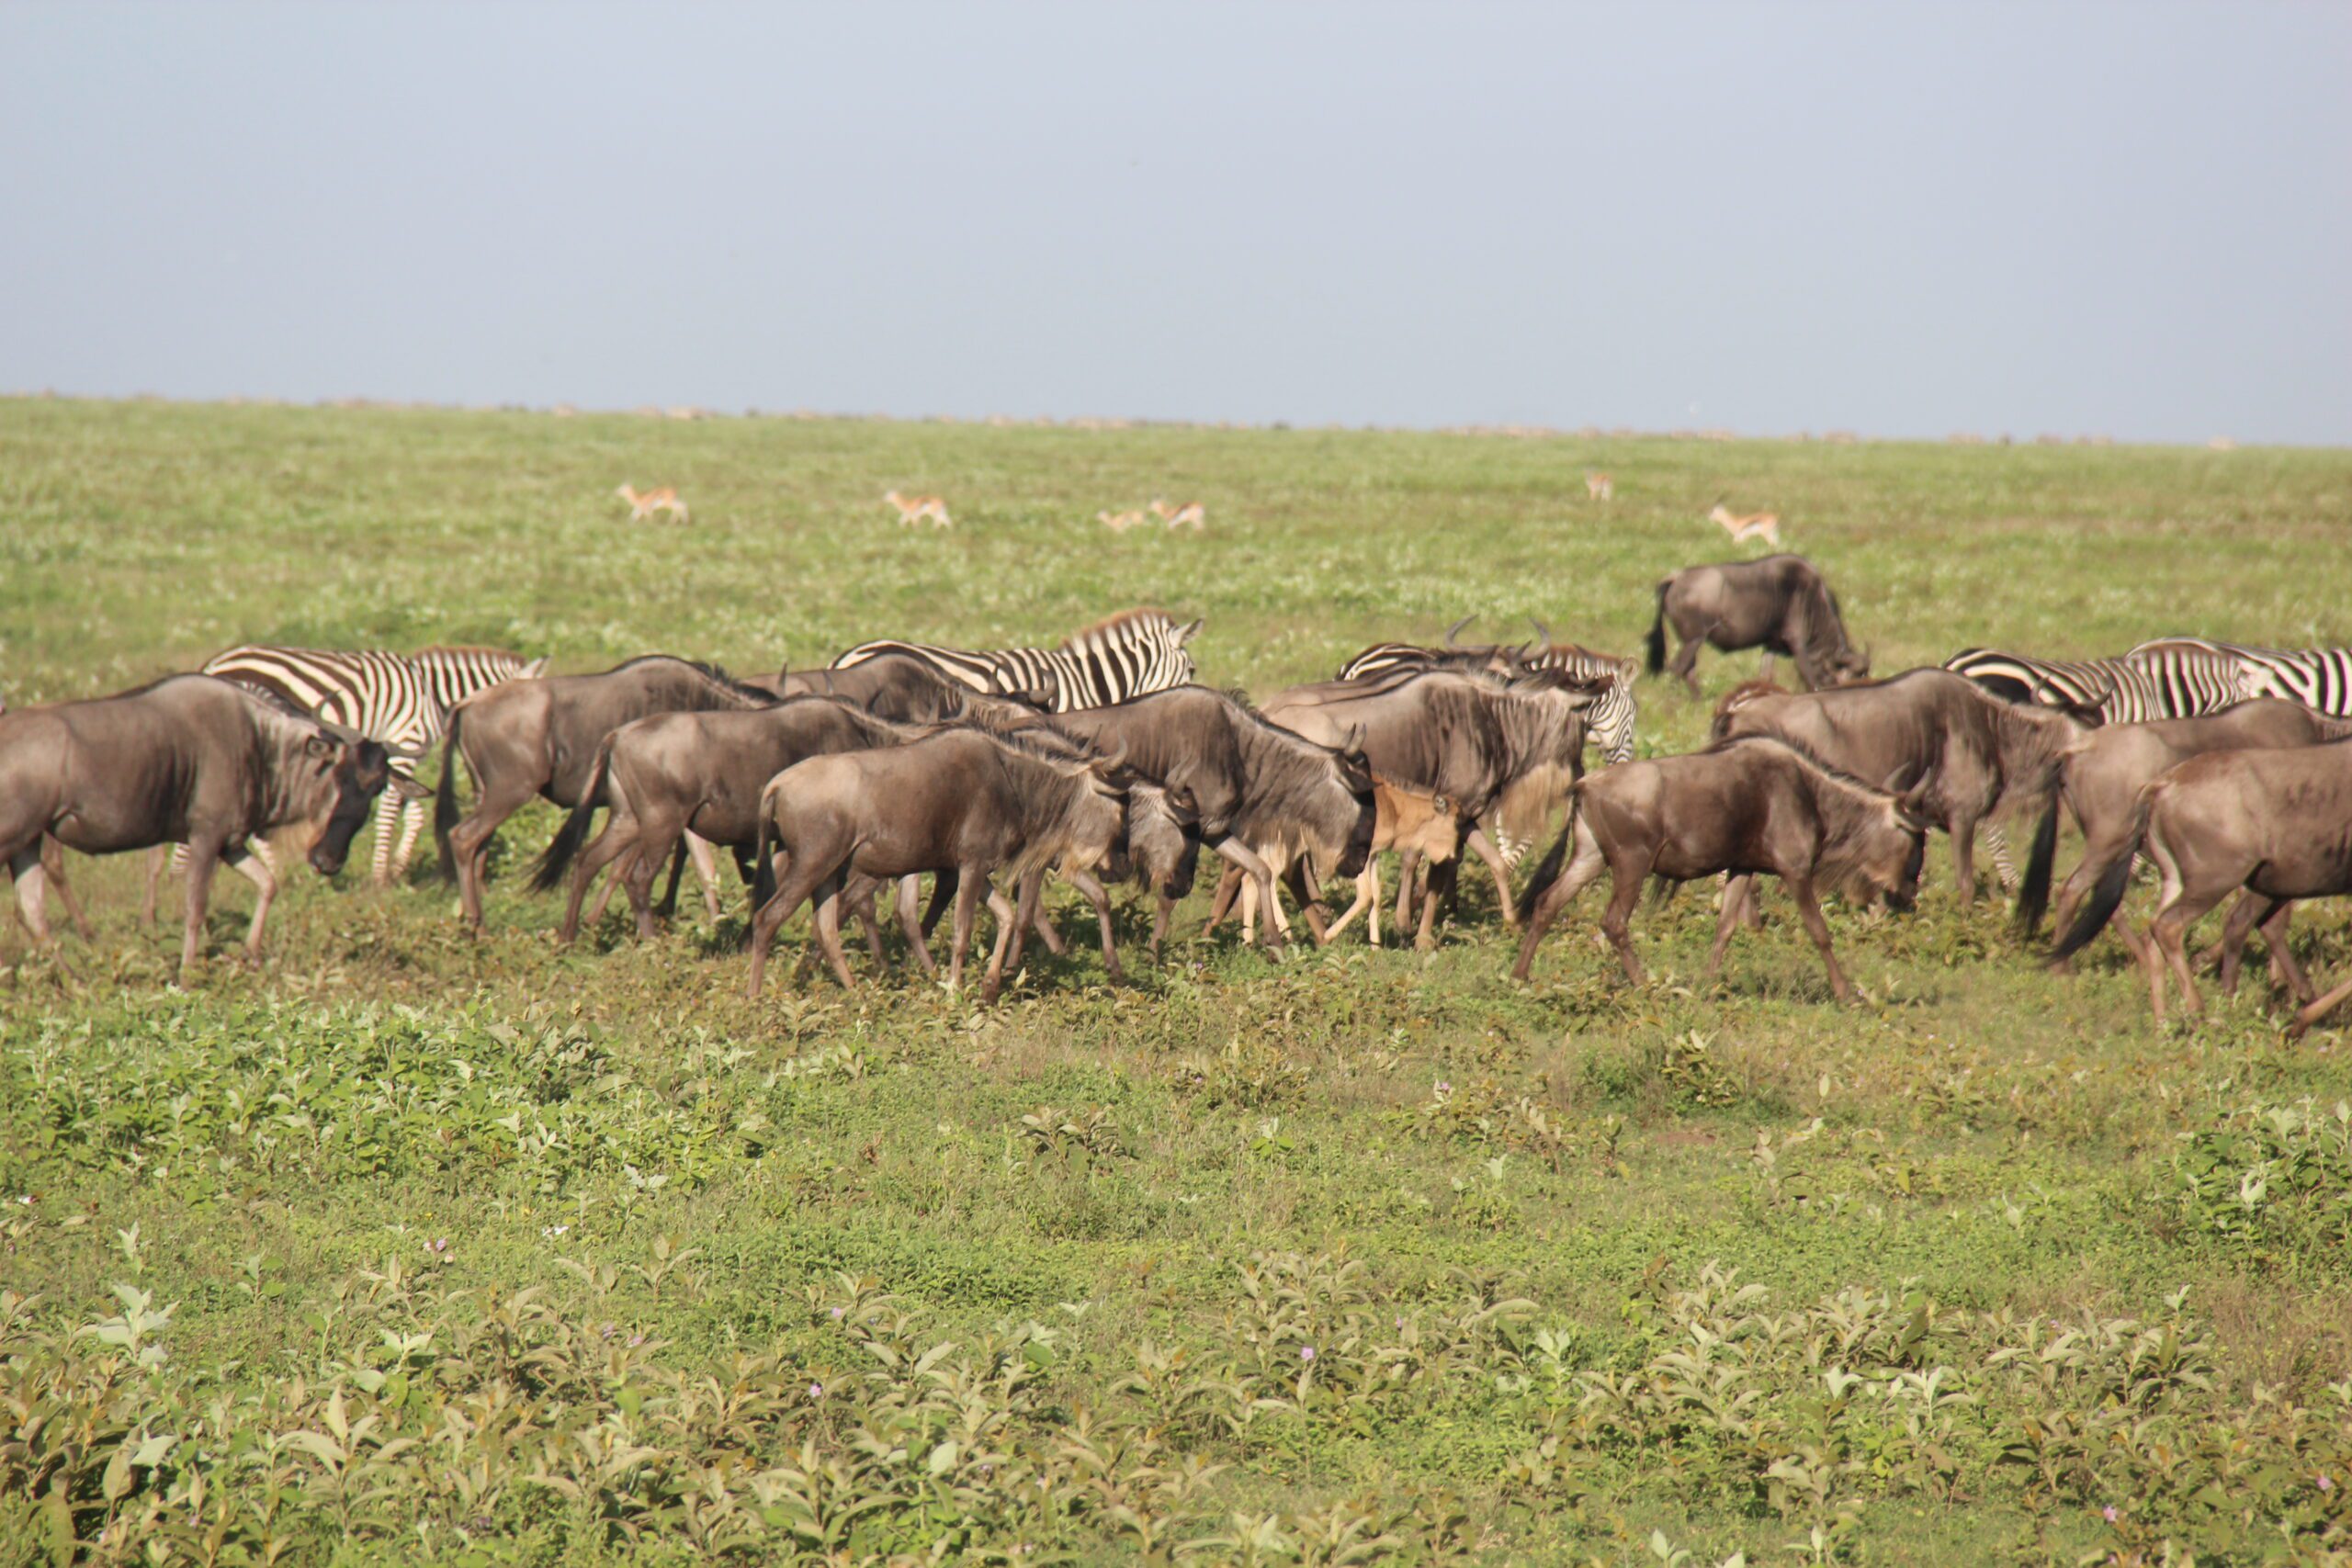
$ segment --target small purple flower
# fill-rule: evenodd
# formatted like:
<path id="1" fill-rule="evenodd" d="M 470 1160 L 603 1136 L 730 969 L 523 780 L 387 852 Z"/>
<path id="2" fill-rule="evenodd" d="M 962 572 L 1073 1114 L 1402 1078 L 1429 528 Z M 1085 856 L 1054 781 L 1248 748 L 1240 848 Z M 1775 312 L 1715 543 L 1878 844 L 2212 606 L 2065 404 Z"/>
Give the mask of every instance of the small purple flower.
<path id="1" fill-rule="evenodd" d="M 1301 1361 L 1310 1363 L 1315 1360 L 1317 1353 L 1315 1348 L 1311 1346 L 1301 1347 L 1300 1356 Z"/>
<path id="2" fill-rule="evenodd" d="M 1400 1332 L 1405 1326 L 1405 1318 L 1400 1315 L 1396 1318 L 1395 1323 L 1396 1328 Z"/>
<path id="3" fill-rule="evenodd" d="M 2324 1492 L 2328 1492 L 2334 1490 L 2334 1483 L 2331 1477 L 2325 1474 L 2320 1474 L 2317 1478 L 2317 1487 Z"/>
<path id="4" fill-rule="evenodd" d="M 841 1320 L 844 1315 L 844 1309 L 837 1305 L 831 1309 L 831 1317 L 835 1320 Z"/>
<path id="5" fill-rule="evenodd" d="M 2101 1508 L 2102 1516 L 2105 1520 L 2111 1524 L 2116 1522 L 2119 1517 L 2118 1509 L 2111 1505 Z"/>
<path id="6" fill-rule="evenodd" d="M 646 1337 L 640 1333 L 632 1336 L 628 1342 L 629 1348 L 636 1348 L 644 1345 Z"/>
<path id="7" fill-rule="evenodd" d="M 1435 1083 L 1433 1092 L 1440 1096 L 1450 1095 L 1453 1089 L 1450 1080 L 1440 1079 Z"/>
<path id="8" fill-rule="evenodd" d="M 808 1386 L 808 1394 L 812 1401 L 822 1399 L 824 1391 L 820 1382 L 813 1382 Z"/>

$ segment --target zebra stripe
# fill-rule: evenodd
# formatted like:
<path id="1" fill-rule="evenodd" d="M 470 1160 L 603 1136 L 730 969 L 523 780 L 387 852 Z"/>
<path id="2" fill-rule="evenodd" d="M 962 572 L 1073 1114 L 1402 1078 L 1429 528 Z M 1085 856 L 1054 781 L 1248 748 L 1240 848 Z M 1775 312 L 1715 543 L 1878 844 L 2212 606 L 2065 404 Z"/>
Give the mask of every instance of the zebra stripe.
<path id="1" fill-rule="evenodd" d="M 887 639 L 866 642 L 846 650 L 833 661 L 833 669 L 848 668 L 882 654 L 903 654 L 922 660 L 945 678 L 989 695 L 1047 693 L 1052 712 L 1106 705 L 1192 682 L 1197 671 L 1185 645 L 1200 627 L 1198 620 L 1180 626 L 1161 611 L 1129 611 L 1074 635 L 1057 649 L 1016 649 L 974 651 Z"/>
<path id="2" fill-rule="evenodd" d="M 1497 671 L 1498 660 L 1515 670 L 1559 670 L 1581 679 L 1608 678 L 1611 685 L 1587 714 L 1588 733 L 1609 764 L 1629 761 L 1634 753 L 1636 714 L 1634 682 L 1638 663 L 1574 645 L 1555 644 L 1529 658 L 1510 649 L 1437 649 L 1394 641 L 1367 648 L 1345 662 L 1335 678 L 1341 681 L 1370 681 L 1392 674 L 1445 669 L 1471 671 Z"/>
<path id="3" fill-rule="evenodd" d="M 2216 642 L 2199 638 L 2174 637 L 2141 645 L 2125 657 L 2132 661 L 2200 659 L 2226 660 L 2235 669 L 2241 698 L 2271 697 L 2295 702 L 2335 717 L 2352 717 L 2352 649 L 2335 648 L 2288 650 Z"/>
<path id="4" fill-rule="evenodd" d="M 384 650 L 330 650 L 243 644 L 217 655 L 203 665 L 203 672 L 227 678 L 286 700 L 306 713 L 340 725 L 391 748 L 420 756 L 443 738 L 451 708 L 464 698 L 505 680 L 537 676 L 548 662 L 493 649 L 432 647 L 410 656 Z M 404 875 L 425 818 L 422 799 L 402 802 L 389 788 L 377 802 L 372 874 L 379 883 Z M 395 816 L 401 821 L 396 852 L 393 832 Z"/>

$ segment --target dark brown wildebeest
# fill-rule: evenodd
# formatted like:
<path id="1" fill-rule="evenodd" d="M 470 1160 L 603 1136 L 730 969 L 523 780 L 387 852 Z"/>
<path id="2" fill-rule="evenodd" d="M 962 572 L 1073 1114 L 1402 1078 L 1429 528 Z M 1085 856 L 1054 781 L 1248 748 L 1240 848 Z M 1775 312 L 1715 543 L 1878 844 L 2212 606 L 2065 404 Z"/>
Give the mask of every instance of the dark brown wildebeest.
<path id="1" fill-rule="evenodd" d="M 1083 871 L 1110 860 L 1127 829 L 1128 800 L 1114 779 L 1116 759 L 1072 764 L 968 728 L 953 728 L 895 748 L 815 756 L 776 775 L 763 790 L 757 859 L 767 862 L 772 843 L 781 858 L 776 891 L 763 903 L 753 922 L 748 992 L 756 997 L 775 931 L 801 903 L 814 897 L 817 941 L 844 987 L 855 988 L 838 940 L 840 907 L 848 876 L 857 873 L 882 884 L 919 874 L 955 871 L 959 876 L 951 937 L 950 986 L 958 987 L 978 897 L 993 873 L 1005 868 L 1029 904 L 1029 874 L 1057 864 Z M 1030 916 L 1023 907 L 1013 922 L 1001 922 L 982 992 L 984 1003 L 996 996 L 1012 929 Z"/>
<path id="2" fill-rule="evenodd" d="M 2064 755 L 2093 732 L 2082 721 L 2057 710 L 2005 702 L 1962 677 L 1939 669 L 1918 669 L 1878 682 L 1810 693 L 1762 694 L 1730 708 L 1714 728 L 1714 739 L 1762 734 L 1787 740 L 1826 762 L 1876 787 L 1899 793 L 1919 790 L 1916 807 L 1951 835 L 1959 886 L 1963 901 L 1974 898 L 1973 838 L 1979 822 L 2013 807 L 2038 811 L 2055 786 Z M 1750 890 L 1743 886 L 1727 893 L 1727 905 Z"/>
<path id="3" fill-rule="evenodd" d="M 1195 806 L 1202 841 L 1258 886 L 1271 908 L 1274 872 L 1303 861 L 1316 883 L 1332 875 L 1353 878 L 1362 869 L 1375 824 L 1371 772 L 1360 751 L 1320 745 L 1274 723 L 1232 697 L 1202 686 L 1182 686 L 1114 705 L 1057 714 L 1054 727 L 1105 750 L 1118 750 L 1129 769 L 1187 796 Z M 1163 896 L 1152 939 L 1155 952 L 1165 934 L 1173 900 Z M 1269 944 L 1281 941 L 1270 925 Z"/>
<path id="4" fill-rule="evenodd" d="M 990 699 L 947 677 L 925 660 L 910 654 L 881 653 L 846 668 L 794 671 L 760 685 L 771 685 L 779 695 L 820 695 L 837 697 L 879 717 L 913 725 L 960 721 L 969 715 L 973 699 L 1001 701 L 1035 710 L 1050 709 L 1053 693 L 1041 689 L 1024 689 Z"/>
<path id="5" fill-rule="evenodd" d="M 601 673 L 510 681 L 456 705 L 450 713 L 435 819 L 443 874 L 458 880 L 465 921 L 477 931 L 481 928 L 484 868 L 490 840 L 504 818 L 537 795 L 568 808 L 577 804 L 603 739 L 621 725 L 659 712 L 745 710 L 773 705 L 775 697 L 739 683 L 712 667 L 669 656 L 649 654 Z M 456 794 L 457 760 L 461 756 L 476 780 L 479 795 L 472 811 L 458 820 Z"/>
<path id="6" fill-rule="evenodd" d="M 24 710 L 0 716 L 0 861 L 15 874 L 19 911 L 37 942 L 46 942 L 44 838 L 86 853 L 107 853 L 185 841 L 190 848 L 181 968 L 195 964 L 215 865 L 225 861 L 255 885 L 258 897 L 244 946 L 256 955 L 276 889 L 276 879 L 246 845 L 249 838 L 290 826 L 315 828 L 307 858 L 322 875 L 335 874 L 377 795 L 389 784 L 406 793 L 418 787 L 393 773 L 386 748 L 312 718 L 233 682 L 205 675 L 175 675 L 115 696 Z"/>
<path id="7" fill-rule="evenodd" d="M 1872 787 L 1776 739 L 1745 739 L 1717 743 L 1707 751 L 1623 764 L 1583 780 L 1572 790 L 1569 825 L 1549 863 L 1566 860 L 1565 869 L 1550 886 L 1531 890 L 1531 913 L 1512 976 L 1527 980 L 1537 946 L 1561 909 L 1606 868 L 1612 884 L 1601 927 L 1632 981 L 1644 979 L 1627 924 L 1646 878 L 1678 883 L 1727 872 L 1738 878 L 1771 874 L 1788 887 L 1840 1002 L 1851 999 L 1852 988 L 1838 964 L 1816 895 L 1825 888 L 1842 890 L 1860 904 L 1883 898 L 1891 908 L 1906 909 L 1916 897 L 1928 822 L 1913 811 L 1911 801 Z M 1727 897 L 1705 972 L 1714 975 L 1740 916 L 1736 901 Z"/>
<path id="8" fill-rule="evenodd" d="M 1445 795 L 1471 825 L 1491 814 L 1541 816 L 1581 773 L 1587 712 L 1610 685 L 1607 677 L 1587 679 L 1547 669 L 1501 683 L 1482 677 L 1442 671 L 1414 675 L 1368 687 L 1331 682 L 1293 688 L 1268 700 L 1266 717 L 1328 746 L 1351 735 L 1375 773 L 1409 787 Z M 1516 925 L 1518 915 L 1506 865 L 1483 828 L 1472 826 L 1465 841 L 1492 870 L 1506 922 Z M 1435 900 L 1424 903 L 1417 942 L 1426 947 L 1432 940 Z"/>
<path id="9" fill-rule="evenodd" d="M 2053 960 L 2070 956 L 2106 925 L 2123 895 L 2134 854 L 2144 849 L 2159 875 L 2158 908 L 2145 933 L 2144 959 L 2155 1021 L 2163 1024 L 2166 964 L 2180 986 L 2185 1008 L 2194 1014 L 2203 1007 L 2182 943 L 2188 926 L 2242 886 L 2262 897 L 2252 919 L 2269 919 L 2268 905 L 2352 893 L 2352 740 L 2297 748 L 2208 752 L 2172 767 L 2137 793 L 2130 830 L 2093 871 L 2095 886 L 2084 911 L 2052 951 Z M 2342 987 L 2302 1009 L 2292 1028 L 2298 1035 L 2348 994 Z"/>
<path id="10" fill-rule="evenodd" d="M 1758 647 L 1765 649 L 1763 673 L 1769 677 L 1775 654 L 1792 658 L 1807 690 L 1818 690 L 1867 677 L 1869 654 L 1851 646 L 1838 602 L 1818 570 L 1802 557 L 1782 554 L 1754 560 L 1684 568 L 1657 582 L 1656 616 L 1647 639 L 1647 669 L 1654 676 L 1668 671 L 1665 630 L 1670 623 L 1681 643 L 1669 666 L 1695 698 L 1701 694 L 1692 673 L 1702 642 L 1726 652 Z"/>
<path id="11" fill-rule="evenodd" d="M 2294 702 L 2259 698 L 2199 716 L 2103 727 L 2087 737 L 2062 762 L 2058 785 L 2038 826 L 2019 889 L 2017 915 L 2022 931 L 2030 937 L 2048 905 L 2061 803 L 2071 812 L 2086 837 L 2083 859 L 2057 893 L 2053 924 L 2064 931 L 2119 843 L 2132 831 L 2141 787 L 2191 757 L 2215 751 L 2301 747 L 2352 737 L 2352 721 L 2333 719 Z M 2284 949 L 2285 914 L 2282 908 L 2265 929 L 2284 977 L 2301 977 Z M 2145 957 L 2125 927 L 2117 928 L 2136 959 Z M 2308 986 L 2294 986 L 2301 999 L 2310 1000 Z"/>
<path id="12" fill-rule="evenodd" d="M 40 849 L 41 863 L 47 886 L 56 891 L 77 934 L 85 942 L 93 940 L 94 932 L 78 897 L 74 892 L 64 872 L 62 848 L 53 837 L 44 836 Z M 20 925 L 25 922 L 22 913 L 12 905 L 12 913 Z M 5 699 L 0 699 L 0 716 L 8 711 Z M 6 862 L 0 862 L 0 872 L 6 869 Z"/>

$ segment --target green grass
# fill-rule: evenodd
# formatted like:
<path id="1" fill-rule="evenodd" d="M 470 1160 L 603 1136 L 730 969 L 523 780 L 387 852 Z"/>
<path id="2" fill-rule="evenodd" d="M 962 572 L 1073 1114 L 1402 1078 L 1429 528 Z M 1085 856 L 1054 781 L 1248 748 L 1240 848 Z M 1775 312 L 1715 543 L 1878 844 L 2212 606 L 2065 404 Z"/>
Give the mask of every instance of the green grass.
<path id="1" fill-rule="evenodd" d="M 509 823 L 483 941 L 458 935 L 447 890 L 290 885 L 257 973 L 230 959 L 248 896 L 223 878 L 203 974 L 175 985 L 175 932 L 138 927 L 133 864 L 75 863 L 99 939 L 45 954 L 0 940 L 0 1562 L 166 1556 L 399 1562 L 871 1556 L 1114 1561 L 1189 1545 L 1201 1560 L 1562 1562 L 1791 1561 L 2132 1560 L 2314 1561 L 2352 1548 L 2352 1074 L 2338 1031 L 2288 1046 L 2255 991 L 2162 1034 L 2111 943 L 2064 977 L 2039 969 L 1993 906 L 1956 907 L 1940 843 L 1917 919 L 1830 918 L 1866 1006 L 1839 1010 L 1783 904 L 1707 986 L 1702 889 L 1636 917 L 1653 983 L 1627 988 L 1576 909 L 1521 989 L 1483 891 L 1433 956 L 1345 946 L 1272 963 L 1221 933 L 1113 991 L 1081 939 L 984 1013 L 895 973 L 848 996 L 807 968 L 743 1000 L 737 913 L 639 946 L 616 918 L 569 953 L 513 873 L 556 821 L 540 807 Z M 1702 514 L 1715 498 L 1781 511 L 1789 544 L 1823 565 L 1884 672 L 1979 644 L 2088 655 L 2175 630 L 2277 643 L 2352 642 L 2352 457 L 2341 453 L 1484 438 L 1340 432 L 1068 428 L 0 401 L 0 690 L 13 705 L 113 691 L 245 638 L 344 644 L 499 643 L 585 671 L 655 648 L 760 671 L 885 634 L 985 645 L 1047 639 L 1138 603 L 1204 616 L 1203 677 L 1265 694 L 1386 636 L 1524 630 L 1635 652 L 1664 571 L 1731 553 Z M 1159 495 L 1207 502 L 1205 534 L 1107 536 L 1091 518 Z M 1645 681 L 1644 750 L 1693 747 L 1705 709 Z M 695 525 L 628 527 L 614 485 L 680 486 Z M 956 532 L 899 531 L 877 497 L 890 486 L 947 496 Z M 2324 976 L 2352 963 L 2340 912 L 2303 913 L 2298 950 Z M 1754 665 L 1705 655 L 1710 697 Z M 1582 500 L 1586 467 L 1614 472 L 1614 504 Z"/>

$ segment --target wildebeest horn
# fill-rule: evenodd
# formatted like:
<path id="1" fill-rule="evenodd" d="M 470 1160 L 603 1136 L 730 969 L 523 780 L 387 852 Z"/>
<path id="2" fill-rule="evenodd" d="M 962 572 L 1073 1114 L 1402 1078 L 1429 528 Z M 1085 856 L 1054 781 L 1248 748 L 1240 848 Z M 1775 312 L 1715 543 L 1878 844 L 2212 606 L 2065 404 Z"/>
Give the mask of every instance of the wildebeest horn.
<path id="1" fill-rule="evenodd" d="M 1531 615 L 1531 624 L 1536 632 L 1538 643 L 1547 648 L 1551 645 L 1551 635 L 1547 625 L 1539 618 Z"/>
<path id="2" fill-rule="evenodd" d="M 1106 754 L 1100 755 L 1094 760 L 1093 766 L 1098 773 L 1106 775 L 1118 770 L 1128 752 L 1128 744 L 1125 738 L 1122 736 L 1115 750 Z"/>
<path id="3" fill-rule="evenodd" d="M 1450 648 L 1458 646 L 1458 636 L 1476 617 L 1476 612 L 1463 617 L 1450 627 L 1445 637 L 1445 645 Z"/>
<path id="4" fill-rule="evenodd" d="M 317 718 L 316 722 L 321 729 L 333 738 L 348 745 L 356 745 L 368 739 L 357 730 L 325 718 Z"/>

